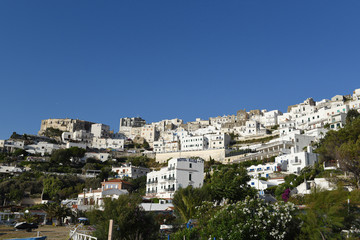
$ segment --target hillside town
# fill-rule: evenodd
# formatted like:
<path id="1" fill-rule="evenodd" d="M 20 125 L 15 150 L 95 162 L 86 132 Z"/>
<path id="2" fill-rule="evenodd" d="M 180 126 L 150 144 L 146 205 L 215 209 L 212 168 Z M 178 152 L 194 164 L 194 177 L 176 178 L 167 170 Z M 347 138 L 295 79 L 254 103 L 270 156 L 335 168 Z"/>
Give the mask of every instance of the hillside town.
<path id="1" fill-rule="evenodd" d="M 137 213 L 131 211 L 141 211 L 142 224 L 150 227 L 143 231 L 151 239 L 180 239 L 185 235 L 190 239 L 205 239 L 204 236 L 215 236 L 219 239 L 243 239 L 238 236 L 260 239 L 256 229 L 262 227 L 274 237 L 265 239 L 295 239 L 294 234 L 307 240 L 314 230 L 303 229 L 298 226 L 309 226 L 321 228 L 319 235 L 329 239 L 338 236 L 356 238 L 360 236 L 359 215 L 360 194 L 359 189 L 360 93 L 360 88 L 347 95 L 338 95 L 316 101 L 311 97 L 297 104 L 288 106 L 287 111 L 259 109 L 247 110 L 243 108 L 232 114 L 185 122 L 181 119 L 166 119 L 156 122 L 148 122 L 141 117 L 127 116 L 120 118 L 118 131 L 113 131 L 109 125 L 84 120 L 64 118 L 42 120 L 37 135 L 15 132 L 7 139 L 0 140 L 0 224 L 10 224 L 29 215 L 39 224 L 75 224 L 82 218 L 99 227 L 93 236 L 108 234 L 108 216 L 114 210 L 114 218 L 126 208 L 130 213 L 124 219 L 132 219 Z M 227 228 L 220 229 L 220 224 L 231 223 L 230 218 L 235 213 L 240 216 L 250 205 L 250 201 L 254 201 L 255 210 L 277 208 L 280 215 L 272 217 L 260 212 L 264 219 L 275 219 L 272 227 L 252 225 L 256 222 L 255 216 L 244 220 L 239 226 L 239 232 L 230 234 Z M 328 215 L 335 218 L 324 230 L 320 222 L 312 223 L 310 214 L 328 214 L 327 209 L 316 212 L 318 207 L 315 196 L 320 193 L 335 197 L 340 194 L 345 202 L 338 203 L 339 214 L 352 207 L 354 215 Z M 297 219 L 294 212 L 299 209 L 309 214 Z M 347 138 L 341 143 L 340 134 L 348 136 L 354 135 L 354 142 Z M 114 225 L 126 227 L 125 220 Z M 139 223 L 134 223 L 129 228 L 136 230 Z M 123 237 L 128 233 L 119 231 L 118 235 Z M 93 219 L 104 219 L 101 224 Z M 277 220 L 282 227 L 276 228 Z M 152 214 L 152 220 L 145 214 Z M 214 219 L 215 214 L 222 221 Z M 246 224 L 253 227 L 245 229 Z"/>

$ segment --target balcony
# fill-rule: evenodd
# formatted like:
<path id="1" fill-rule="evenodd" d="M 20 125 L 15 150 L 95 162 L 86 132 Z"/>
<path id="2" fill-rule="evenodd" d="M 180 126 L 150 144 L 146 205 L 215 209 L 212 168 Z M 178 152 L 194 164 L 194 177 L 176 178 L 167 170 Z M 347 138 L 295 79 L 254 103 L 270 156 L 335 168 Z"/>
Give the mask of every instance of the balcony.
<path id="1" fill-rule="evenodd" d="M 175 179 L 175 177 L 169 177 L 168 180 L 170 181 L 174 181 Z"/>
<path id="2" fill-rule="evenodd" d="M 175 170 L 175 166 L 171 166 L 173 167 L 168 167 L 169 172 L 171 170 Z"/>
<path id="3" fill-rule="evenodd" d="M 153 184 L 158 183 L 158 180 L 151 180 L 146 183 L 148 184 Z"/>
<path id="4" fill-rule="evenodd" d="M 150 190 L 152 191 L 148 191 L 145 193 L 150 194 L 157 193 L 157 191 L 155 190 Z"/>
<path id="5" fill-rule="evenodd" d="M 170 192 L 172 192 L 176 190 L 173 188 L 166 188 L 163 190 Z"/>

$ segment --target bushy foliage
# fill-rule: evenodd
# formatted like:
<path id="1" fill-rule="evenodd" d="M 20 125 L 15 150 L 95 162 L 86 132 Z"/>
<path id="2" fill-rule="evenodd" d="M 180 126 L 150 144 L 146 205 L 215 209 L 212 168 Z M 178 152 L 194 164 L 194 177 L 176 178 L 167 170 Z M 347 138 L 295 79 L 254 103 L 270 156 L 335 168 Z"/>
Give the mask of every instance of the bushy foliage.
<path id="1" fill-rule="evenodd" d="M 157 225 L 153 215 L 145 212 L 139 205 L 141 201 L 141 197 L 134 195 L 121 195 L 117 200 L 105 199 L 104 202 L 104 211 L 94 210 L 88 213 L 91 224 L 97 225 L 94 234 L 99 240 L 107 239 L 109 227 L 109 220 L 112 219 L 114 228 L 113 231 L 113 239 L 158 239 L 158 234 L 159 226 Z"/>
<path id="2" fill-rule="evenodd" d="M 294 204 L 281 202 L 273 204 L 269 204 L 259 199 L 247 197 L 245 200 L 230 204 L 226 204 L 222 206 L 217 206 L 210 202 L 204 202 L 198 209 L 198 213 L 199 225 L 197 230 L 182 230 L 181 232 L 192 236 L 196 235 L 194 239 L 210 239 L 210 238 L 235 240 L 240 239 L 293 239 L 299 231 L 299 221 L 295 216 L 297 210 Z"/>
<path id="3" fill-rule="evenodd" d="M 360 188 L 360 122 L 360 117 L 354 117 L 349 120 L 345 127 L 337 131 L 329 131 L 326 135 L 321 141 L 318 145 L 316 152 L 320 154 L 320 158 L 322 162 L 333 162 L 338 160 L 341 169 L 352 174 L 352 179 L 348 179 L 348 183 L 352 184 L 355 188 Z"/>
<path id="4" fill-rule="evenodd" d="M 320 191 L 318 190 L 304 197 L 305 199 L 306 209 L 300 216 L 304 224 L 302 225 L 300 239 L 337 239 L 341 238 L 341 230 L 360 229 L 360 223 L 358 220 L 360 216 L 359 206 L 359 191 L 357 190 L 350 194 L 342 189 L 340 187 L 338 190 L 332 191 Z M 355 237 L 360 237 L 359 235 Z"/>
<path id="5" fill-rule="evenodd" d="M 231 166 L 224 166 L 219 170 L 215 171 L 211 177 L 211 182 L 209 183 L 210 187 L 210 192 L 212 200 L 218 203 L 226 199 L 230 202 L 235 202 L 243 199 L 247 196 L 255 196 L 255 190 L 246 183 L 251 180 L 247 173 L 246 169 L 238 165 L 233 165 Z"/>

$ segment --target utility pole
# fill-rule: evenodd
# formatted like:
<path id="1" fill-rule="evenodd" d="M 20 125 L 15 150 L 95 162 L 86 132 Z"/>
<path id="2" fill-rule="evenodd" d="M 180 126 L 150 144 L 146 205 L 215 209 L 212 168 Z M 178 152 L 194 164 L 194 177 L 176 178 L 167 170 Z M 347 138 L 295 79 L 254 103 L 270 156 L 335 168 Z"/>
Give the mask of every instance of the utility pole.
<path id="1" fill-rule="evenodd" d="M 110 219 L 109 227 L 108 240 L 112 240 L 112 236 L 113 226 L 113 219 Z"/>

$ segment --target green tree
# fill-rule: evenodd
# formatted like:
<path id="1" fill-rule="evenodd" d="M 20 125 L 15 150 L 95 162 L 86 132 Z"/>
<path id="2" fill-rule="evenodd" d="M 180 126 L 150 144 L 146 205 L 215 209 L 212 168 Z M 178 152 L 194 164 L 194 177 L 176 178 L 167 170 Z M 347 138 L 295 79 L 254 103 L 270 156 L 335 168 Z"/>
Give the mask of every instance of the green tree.
<path id="1" fill-rule="evenodd" d="M 352 226 L 359 229 L 359 224 L 357 220 L 359 217 L 359 209 L 357 205 L 359 202 L 355 201 L 350 203 L 348 200 L 349 196 L 347 192 L 339 188 L 338 190 L 332 191 L 321 191 L 318 189 L 305 197 L 305 203 L 307 207 L 304 213 L 299 216 L 303 222 L 299 239 L 338 239 L 342 230 L 349 230 Z"/>
<path id="2" fill-rule="evenodd" d="M 354 186 L 358 189 L 360 188 L 360 138 L 355 142 L 351 141 L 344 143 L 339 147 L 337 149 L 337 155 L 342 169 L 348 172 L 352 173 L 352 178 L 350 178 L 346 179 Z"/>
<path id="3" fill-rule="evenodd" d="M 234 165 L 232 166 L 223 166 L 221 169 L 214 172 L 211 178 L 210 189 L 212 198 L 215 202 L 219 203 L 224 200 L 228 200 L 230 202 L 235 202 L 243 199 L 247 196 L 254 196 L 257 192 L 246 183 L 251 180 L 247 173 L 246 169 L 238 165 Z"/>
<path id="4" fill-rule="evenodd" d="M 57 200 L 59 198 L 58 193 L 64 186 L 62 181 L 61 181 L 56 177 L 51 176 L 46 178 L 43 181 L 43 199 L 53 200 Z"/>
<path id="5" fill-rule="evenodd" d="M 48 137 L 51 138 L 60 138 L 63 132 L 64 131 L 62 131 L 58 129 L 54 128 L 50 127 L 52 128 L 47 128 L 43 134 L 43 135 Z"/>
<path id="6" fill-rule="evenodd" d="M 145 212 L 139 205 L 141 202 L 141 197 L 136 195 L 121 195 L 117 200 L 112 200 L 108 198 L 104 200 L 104 211 L 94 210 L 88 213 L 89 218 L 91 223 L 97 225 L 94 235 L 100 240 L 107 239 L 109 227 L 109 220 L 113 219 L 114 228 L 113 231 L 113 239 L 158 239 L 158 233 L 159 227 L 151 214 Z"/>
<path id="7" fill-rule="evenodd" d="M 201 188 L 194 188 L 191 186 L 187 186 L 189 187 L 179 189 L 175 192 L 174 196 L 173 201 L 174 206 L 176 215 L 177 215 L 181 218 L 182 222 L 186 222 L 190 219 L 194 217 L 196 213 L 196 207 L 202 205 L 200 204 L 204 201 L 210 200 L 210 196 L 208 187 L 206 186 L 205 186 Z"/>
<path id="8" fill-rule="evenodd" d="M 43 204 L 42 209 L 46 212 L 47 216 L 47 218 L 51 221 L 55 218 L 57 222 L 57 225 L 63 226 L 63 219 L 68 216 L 72 216 L 72 213 L 70 209 L 65 206 L 60 205 L 62 204 L 54 203 L 45 203 L 47 204 Z"/>
<path id="9" fill-rule="evenodd" d="M 352 110 L 349 110 L 346 116 L 346 124 L 351 124 L 353 121 L 354 120 L 359 117 L 360 117 L 360 113 L 356 110 L 354 109 L 350 109 Z"/>

